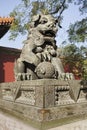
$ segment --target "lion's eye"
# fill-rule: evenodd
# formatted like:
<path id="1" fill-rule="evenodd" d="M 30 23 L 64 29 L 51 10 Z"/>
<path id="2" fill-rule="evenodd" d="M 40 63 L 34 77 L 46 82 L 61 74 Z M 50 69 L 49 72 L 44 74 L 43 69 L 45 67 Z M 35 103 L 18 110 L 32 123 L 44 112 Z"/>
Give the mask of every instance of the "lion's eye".
<path id="1" fill-rule="evenodd" d="M 48 22 L 45 20 L 41 20 L 41 24 L 44 24 Z"/>
<path id="2" fill-rule="evenodd" d="M 48 20 L 44 17 L 43 17 L 40 22 L 42 24 L 44 24 L 48 22 Z"/>

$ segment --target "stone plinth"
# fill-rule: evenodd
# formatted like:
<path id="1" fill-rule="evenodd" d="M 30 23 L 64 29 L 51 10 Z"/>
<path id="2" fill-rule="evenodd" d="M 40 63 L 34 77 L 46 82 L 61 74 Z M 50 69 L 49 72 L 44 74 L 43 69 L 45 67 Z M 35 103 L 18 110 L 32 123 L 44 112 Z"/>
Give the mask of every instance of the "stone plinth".
<path id="1" fill-rule="evenodd" d="M 22 120 L 18 119 L 18 118 L 8 114 L 4 112 L 1 112 L 0 110 L 0 130 L 38 130 L 38 128 L 35 128 L 31 126 L 27 123 Z M 79 121 L 68 123 L 70 124 L 67 124 L 53 128 L 48 129 L 48 128 L 45 130 L 87 130 L 87 119 L 83 120 L 85 119 Z"/>
<path id="2" fill-rule="evenodd" d="M 81 81 L 71 80 L 73 81 L 65 81 L 50 79 L 44 79 L 40 80 L 36 80 L 24 81 L 20 81 L 9 83 L 2 83 L 0 88 L 1 90 L 0 107 L 1 111 L 2 109 L 12 115 L 16 116 L 21 119 L 24 120 L 32 125 L 37 128 L 45 130 L 45 129 L 68 123 L 75 120 L 82 119 L 83 117 L 87 117 L 87 93 L 86 95 L 87 90 L 87 86 L 85 85 L 86 86 L 81 85 Z"/>

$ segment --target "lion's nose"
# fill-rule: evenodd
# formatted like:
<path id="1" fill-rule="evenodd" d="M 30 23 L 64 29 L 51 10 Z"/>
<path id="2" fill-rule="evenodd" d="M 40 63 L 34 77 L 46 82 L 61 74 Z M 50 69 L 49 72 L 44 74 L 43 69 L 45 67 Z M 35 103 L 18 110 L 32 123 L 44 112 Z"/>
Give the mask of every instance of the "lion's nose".
<path id="1" fill-rule="evenodd" d="M 53 23 L 49 23 L 48 26 L 48 27 L 52 27 L 50 28 L 55 27 L 57 26 Z"/>

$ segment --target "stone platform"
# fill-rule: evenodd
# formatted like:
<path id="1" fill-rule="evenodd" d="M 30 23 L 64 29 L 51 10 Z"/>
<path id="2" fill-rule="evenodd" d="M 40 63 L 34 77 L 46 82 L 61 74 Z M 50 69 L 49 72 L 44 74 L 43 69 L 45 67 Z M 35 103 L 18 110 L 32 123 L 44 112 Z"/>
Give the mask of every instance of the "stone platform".
<path id="1" fill-rule="evenodd" d="M 18 119 L 18 118 L 8 114 L 9 113 L 1 112 L 0 110 L 0 130 L 38 130 L 38 129 L 31 126 L 29 125 L 31 124 L 28 124 L 22 120 Z M 79 121 L 77 121 L 71 122 L 71 123 L 56 127 L 48 129 L 45 130 L 87 130 L 87 119 L 83 119 Z"/>
<path id="2" fill-rule="evenodd" d="M 83 119 L 87 117 L 87 87 L 86 85 L 82 85 L 80 81 L 73 80 L 65 81 L 50 79 L 44 79 L 40 80 L 36 80 L 24 81 L 20 81 L 9 83 L 4 83 L 0 84 L 0 93 L 1 91 L 0 98 L 0 107 L 1 111 L 3 111 L 17 117 L 17 118 L 21 119 L 25 121 L 29 124 L 38 129 L 43 130 L 49 129 L 55 127 L 78 120 Z"/>

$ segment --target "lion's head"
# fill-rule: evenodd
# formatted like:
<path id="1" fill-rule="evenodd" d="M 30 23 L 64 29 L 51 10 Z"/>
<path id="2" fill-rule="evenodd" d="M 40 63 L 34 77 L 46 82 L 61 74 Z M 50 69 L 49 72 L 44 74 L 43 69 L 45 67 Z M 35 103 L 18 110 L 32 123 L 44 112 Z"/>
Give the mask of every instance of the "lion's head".
<path id="1" fill-rule="evenodd" d="M 35 28 L 41 33 L 45 36 L 51 37 L 55 37 L 57 30 L 57 25 L 56 27 L 57 23 L 57 20 L 53 17 L 50 15 L 41 15 L 43 14 L 39 15 L 33 16 L 31 26 L 32 24 L 32 28 Z"/>

